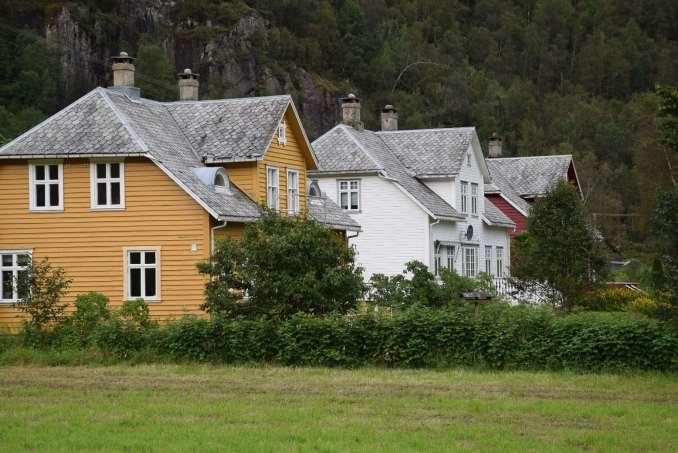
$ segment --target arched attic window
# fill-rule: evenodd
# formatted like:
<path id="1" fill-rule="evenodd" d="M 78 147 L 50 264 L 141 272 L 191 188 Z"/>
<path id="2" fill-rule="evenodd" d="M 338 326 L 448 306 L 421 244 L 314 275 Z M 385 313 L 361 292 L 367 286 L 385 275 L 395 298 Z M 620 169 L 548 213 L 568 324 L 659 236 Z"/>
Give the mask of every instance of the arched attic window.
<path id="1" fill-rule="evenodd" d="M 193 173 L 200 179 L 202 183 L 212 188 L 216 191 L 226 193 L 230 192 L 230 182 L 226 170 L 222 167 L 203 167 L 199 168 L 194 168 Z"/>
<path id="2" fill-rule="evenodd" d="M 318 184 L 317 181 L 312 181 L 309 185 L 309 191 L 308 195 L 311 197 L 321 197 L 322 193 Z"/>

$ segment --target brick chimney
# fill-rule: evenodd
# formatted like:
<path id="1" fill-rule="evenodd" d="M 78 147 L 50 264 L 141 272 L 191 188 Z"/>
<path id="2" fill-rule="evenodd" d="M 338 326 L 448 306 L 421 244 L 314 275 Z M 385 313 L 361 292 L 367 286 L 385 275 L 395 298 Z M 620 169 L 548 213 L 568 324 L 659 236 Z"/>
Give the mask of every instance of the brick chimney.
<path id="1" fill-rule="evenodd" d="M 382 109 L 381 114 L 381 131 L 398 131 L 398 115 L 397 111 L 393 105 L 388 104 Z"/>
<path id="2" fill-rule="evenodd" d="M 183 72 L 177 75 L 178 79 L 179 99 L 181 101 L 197 101 L 199 98 L 199 74 L 192 73 L 191 69 L 186 68 Z"/>
<path id="3" fill-rule="evenodd" d="M 363 126 L 361 120 L 361 110 L 360 99 L 356 95 L 352 93 L 341 99 L 342 115 L 342 122 L 357 129 L 362 129 Z"/>
<path id="4" fill-rule="evenodd" d="M 488 143 L 488 158 L 495 158 L 502 157 L 503 153 L 503 142 L 501 138 L 497 136 L 496 131 L 489 140 Z"/>
<path id="5" fill-rule="evenodd" d="M 113 85 L 115 87 L 135 87 L 135 82 L 134 77 L 135 73 L 134 58 L 130 57 L 126 52 L 122 51 L 118 56 L 112 57 Z"/>

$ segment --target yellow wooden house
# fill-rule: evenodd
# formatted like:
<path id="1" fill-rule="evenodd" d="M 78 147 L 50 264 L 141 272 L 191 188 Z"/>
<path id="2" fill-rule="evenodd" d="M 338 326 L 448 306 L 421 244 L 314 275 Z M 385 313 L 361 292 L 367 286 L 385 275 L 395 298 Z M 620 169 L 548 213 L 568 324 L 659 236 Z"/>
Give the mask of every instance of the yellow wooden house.
<path id="1" fill-rule="evenodd" d="M 153 318 L 162 319 L 197 313 L 204 298 L 204 278 L 197 272 L 196 263 L 207 260 L 219 235 L 239 236 L 247 223 L 260 217 L 262 204 L 289 215 L 306 215 L 344 234 L 360 227 L 335 204 L 307 187 L 307 171 L 317 169 L 317 163 L 290 95 L 197 101 L 198 76 L 187 70 L 179 76 L 179 101 L 162 103 L 142 98 L 134 83 L 134 60 L 123 53 L 113 61 L 114 87 L 97 88 L 0 149 L 0 327 L 16 330 L 23 319 L 13 304 L 17 301 L 16 276 L 25 269 L 28 256 L 37 261 L 47 257 L 52 264 L 63 267 L 72 283 L 65 302 L 72 302 L 77 294 L 98 290 L 109 297 L 113 306 L 140 297 L 149 303 Z"/>

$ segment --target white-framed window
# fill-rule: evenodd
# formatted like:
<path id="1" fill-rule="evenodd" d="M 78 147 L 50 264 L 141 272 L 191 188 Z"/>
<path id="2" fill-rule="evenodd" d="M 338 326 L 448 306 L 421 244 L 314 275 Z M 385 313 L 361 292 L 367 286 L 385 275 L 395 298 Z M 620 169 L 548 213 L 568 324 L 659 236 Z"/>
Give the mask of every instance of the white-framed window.
<path id="1" fill-rule="evenodd" d="M 471 183 L 471 213 L 474 214 L 478 214 L 478 184 L 476 183 Z"/>
<path id="2" fill-rule="evenodd" d="M 497 246 L 496 249 L 496 276 L 501 277 L 502 277 L 504 273 L 503 268 L 503 247 Z"/>
<path id="3" fill-rule="evenodd" d="M 29 271 L 29 267 L 32 254 L 30 250 L 0 250 L 0 303 L 14 303 L 24 296 L 19 292 L 18 283 L 20 275 Z"/>
<path id="4" fill-rule="evenodd" d="M 279 210 L 279 170 L 277 167 L 267 166 L 267 204 L 268 208 L 275 210 Z"/>
<path id="5" fill-rule="evenodd" d="M 454 245 L 447 245 L 446 248 L 446 260 L 447 268 L 450 272 L 454 270 L 455 246 Z"/>
<path id="6" fill-rule="evenodd" d="M 37 211 L 63 211 L 63 164 L 60 162 L 36 162 L 29 164 L 29 180 L 30 188 L 29 192 L 30 204 L 30 210 Z"/>
<path id="7" fill-rule="evenodd" d="M 464 276 L 471 278 L 476 276 L 477 272 L 477 249 L 474 247 L 465 247 L 463 251 L 464 252 L 463 265 L 463 272 Z"/>
<path id="8" fill-rule="evenodd" d="M 487 245 L 486 247 L 485 245 L 485 271 L 488 275 L 492 273 L 492 246 Z"/>
<path id="9" fill-rule="evenodd" d="M 463 213 L 467 213 L 468 211 L 468 182 L 464 181 L 461 181 L 461 212 Z"/>
<path id="10" fill-rule="evenodd" d="M 139 247 L 137 248 L 125 248 L 125 273 L 126 277 L 125 294 L 125 299 L 141 299 L 155 301 L 160 299 L 160 247 Z"/>
<path id="11" fill-rule="evenodd" d="M 286 124 L 285 120 L 284 120 L 279 123 L 278 128 L 277 134 L 278 136 L 278 142 L 281 146 L 286 144 Z"/>
<path id="12" fill-rule="evenodd" d="M 342 209 L 352 211 L 360 211 L 360 180 L 340 180 L 338 183 L 339 203 Z"/>
<path id="13" fill-rule="evenodd" d="M 287 169 L 287 200 L 288 214 L 294 215 L 299 213 L 299 171 L 297 170 Z"/>
<path id="14" fill-rule="evenodd" d="M 104 210 L 115 209 L 124 209 L 125 204 L 124 187 L 124 162 L 91 162 L 90 166 L 91 184 L 91 208 Z"/>

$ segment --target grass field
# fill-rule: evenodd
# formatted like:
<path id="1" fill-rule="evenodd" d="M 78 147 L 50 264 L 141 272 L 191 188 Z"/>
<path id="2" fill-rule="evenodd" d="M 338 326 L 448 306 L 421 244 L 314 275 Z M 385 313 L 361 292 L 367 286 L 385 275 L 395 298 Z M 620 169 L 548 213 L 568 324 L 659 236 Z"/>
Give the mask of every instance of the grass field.
<path id="1" fill-rule="evenodd" d="M 510 450 L 639 450 L 668 451 L 678 449 L 678 376 L 654 375 L 583 375 L 515 372 L 485 373 L 466 371 L 350 370 L 155 365 L 99 367 L 0 367 L 0 451 L 91 450 L 166 451 L 443 451 L 462 449 L 506 451 Z"/>

